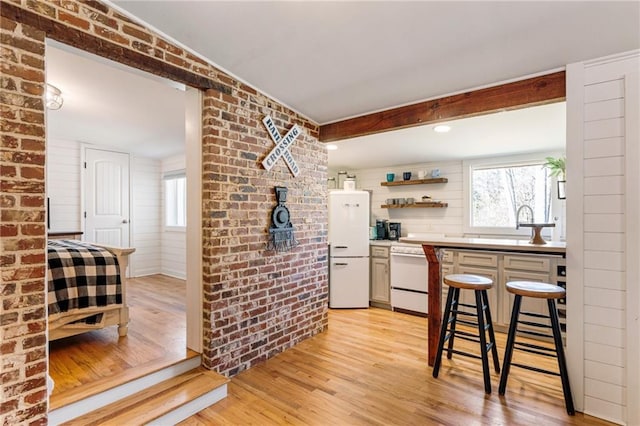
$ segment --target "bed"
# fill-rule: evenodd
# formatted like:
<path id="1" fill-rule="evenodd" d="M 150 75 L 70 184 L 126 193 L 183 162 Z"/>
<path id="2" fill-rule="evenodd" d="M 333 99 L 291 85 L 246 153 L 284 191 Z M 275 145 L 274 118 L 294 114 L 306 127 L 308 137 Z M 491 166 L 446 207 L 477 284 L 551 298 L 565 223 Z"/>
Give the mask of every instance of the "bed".
<path id="1" fill-rule="evenodd" d="M 129 314 L 126 299 L 126 284 L 125 275 L 129 260 L 128 256 L 136 250 L 132 248 L 122 248 L 100 244 L 82 242 L 76 240 L 52 239 L 48 241 L 48 265 L 47 272 L 48 290 L 47 311 L 49 340 L 55 340 L 110 326 L 117 325 L 119 336 L 126 336 L 128 330 Z"/>

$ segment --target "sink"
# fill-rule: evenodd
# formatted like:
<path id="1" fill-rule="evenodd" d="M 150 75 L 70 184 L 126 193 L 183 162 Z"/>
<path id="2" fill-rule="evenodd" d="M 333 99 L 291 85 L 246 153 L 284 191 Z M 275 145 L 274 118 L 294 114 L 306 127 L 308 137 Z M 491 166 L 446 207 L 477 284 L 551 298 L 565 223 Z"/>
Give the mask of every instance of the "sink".
<path id="1" fill-rule="evenodd" d="M 532 234 L 529 243 L 537 245 L 543 245 L 547 242 L 542 238 L 541 233 L 542 228 L 547 227 L 556 227 L 555 223 L 519 223 L 518 226 L 521 227 L 528 227 L 532 228 Z"/>

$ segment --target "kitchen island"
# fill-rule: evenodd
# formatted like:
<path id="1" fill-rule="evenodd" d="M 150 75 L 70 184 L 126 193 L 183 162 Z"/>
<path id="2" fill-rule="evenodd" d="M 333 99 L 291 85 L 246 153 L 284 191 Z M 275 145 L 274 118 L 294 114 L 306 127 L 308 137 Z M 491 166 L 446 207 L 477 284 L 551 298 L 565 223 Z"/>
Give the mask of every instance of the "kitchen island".
<path id="1" fill-rule="evenodd" d="M 421 244 L 428 264 L 428 365 L 433 366 L 436 354 L 442 318 L 442 301 L 441 266 L 444 249 L 485 252 L 495 254 L 495 258 L 500 254 L 518 254 L 560 257 L 564 258 L 566 250 L 566 242 L 549 242 L 543 245 L 532 244 L 525 240 L 505 239 L 470 238 L 458 238 L 445 237 L 441 238 L 425 240 L 413 238 L 401 238 L 399 242 Z M 500 285 L 498 282 L 494 282 L 494 286 Z"/>

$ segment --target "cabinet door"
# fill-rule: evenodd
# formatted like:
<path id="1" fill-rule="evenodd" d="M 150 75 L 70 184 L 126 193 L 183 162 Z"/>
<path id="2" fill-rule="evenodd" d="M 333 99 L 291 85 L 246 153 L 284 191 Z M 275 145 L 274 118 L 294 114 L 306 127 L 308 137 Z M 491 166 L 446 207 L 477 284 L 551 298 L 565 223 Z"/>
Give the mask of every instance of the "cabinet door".
<path id="1" fill-rule="evenodd" d="M 372 245 L 371 248 L 371 256 L 374 257 L 389 258 L 389 247 L 381 246 L 376 246 Z"/>
<path id="2" fill-rule="evenodd" d="M 498 302 L 498 273 L 496 269 L 490 268 L 477 268 L 459 265 L 457 273 L 460 274 L 467 274 L 483 276 L 493 280 L 494 286 L 487 292 L 491 313 L 492 321 L 494 324 L 500 324 L 501 313 L 500 306 Z M 476 303 L 474 291 L 462 289 L 460 293 L 460 303 L 470 304 L 475 306 Z"/>
<path id="3" fill-rule="evenodd" d="M 458 254 L 458 263 L 461 265 L 465 265 L 485 267 L 490 267 L 494 268 L 498 266 L 498 255 L 484 252 L 469 252 L 459 251 Z"/>
<path id="4" fill-rule="evenodd" d="M 504 269 L 513 270 L 520 270 L 538 272 L 547 272 L 550 270 L 551 258 L 544 256 L 530 255 L 526 256 L 522 255 L 514 256 L 516 255 L 504 255 Z"/>
<path id="5" fill-rule="evenodd" d="M 503 275 L 503 287 L 507 282 L 514 281 L 525 281 L 544 282 L 549 283 L 550 277 L 549 273 L 541 273 L 521 271 L 509 270 L 505 269 Z M 548 315 L 547 299 L 529 297 L 523 297 L 520 311 L 529 312 L 546 315 Z M 503 315 L 502 319 L 504 324 L 509 324 L 510 322 L 513 303 L 515 296 L 507 291 L 505 286 L 503 301 Z M 521 319 L 529 320 L 530 319 L 534 321 L 549 324 L 551 323 L 538 318 L 529 318 L 521 317 Z M 534 327 L 527 328 L 539 331 L 545 331 Z M 520 324 L 518 327 L 523 329 L 528 327 Z"/>
<path id="6" fill-rule="evenodd" d="M 373 301 L 385 303 L 390 303 L 390 290 L 389 267 L 389 263 L 388 259 L 380 258 L 371 258 L 371 300 Z"/>

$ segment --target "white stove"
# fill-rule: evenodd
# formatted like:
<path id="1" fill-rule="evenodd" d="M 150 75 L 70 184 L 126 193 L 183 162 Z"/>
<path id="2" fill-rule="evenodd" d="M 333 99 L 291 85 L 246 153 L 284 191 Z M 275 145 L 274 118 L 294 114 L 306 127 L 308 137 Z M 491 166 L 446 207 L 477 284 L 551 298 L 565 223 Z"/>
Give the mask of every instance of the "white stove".
<path id="1" fill-rule="evenodd" d="M 406 311 L 423 315 L 428 314 L 428 294 L 427 290 L 428 276 L 428 265 L 421 244 L 395 242 L 391 244 L 390 252 L 391 256 L 390 265 L 391 295 L 391 305 L 393 310 Z M 443 238 L 443 234 L 410 233 L 406 236 L 425 240 Z"/>

